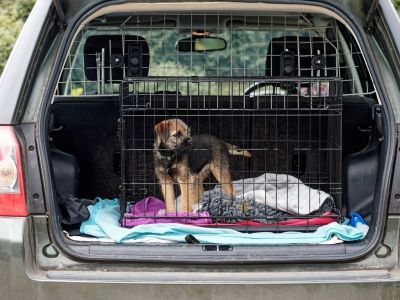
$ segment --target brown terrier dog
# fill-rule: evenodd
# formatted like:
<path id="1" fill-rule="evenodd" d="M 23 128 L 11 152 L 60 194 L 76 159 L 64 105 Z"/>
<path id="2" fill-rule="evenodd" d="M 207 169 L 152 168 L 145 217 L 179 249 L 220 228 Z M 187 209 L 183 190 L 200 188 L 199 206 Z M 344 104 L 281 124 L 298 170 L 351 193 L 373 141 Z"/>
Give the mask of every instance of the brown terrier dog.
<path id="1" fill-rule="evenodd" d="M 166 203 L 166 212 L 176 212 L 175 202 L 174 181 L 179 184 L 181 192 L 181 205 L 179 211 L 184 212 L 188 212 L 192 211 L 192 205 L 198 203 L 201 198 L 204 191 L 203 182 L 211 172 L 221 185 L 224 192 L 232 196 L 235 194 L 232 183 L 229 162 L 229 155 L 238 155 L 251 157 L 251 154 L 245 150 L 240 150 L 235 146 L 220 140 L 214 136 L 208 135 L 203 135 L 191 136 L 189 127 L 180 119 L 169 119 L 158 123 L 155 127 L 156 137 L 154 147 L 154 151 L 155 173 L 160 183 L 163 196 Z"/>

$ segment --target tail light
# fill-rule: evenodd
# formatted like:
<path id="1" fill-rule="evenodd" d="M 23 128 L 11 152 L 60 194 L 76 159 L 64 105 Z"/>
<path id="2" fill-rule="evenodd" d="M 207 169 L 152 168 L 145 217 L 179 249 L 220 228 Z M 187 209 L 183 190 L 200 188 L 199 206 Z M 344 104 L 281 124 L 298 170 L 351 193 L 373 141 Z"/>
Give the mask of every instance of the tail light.
<path id="1" fill-rule="evenodd" d="M 19 145 L 12 127 L 8 126 L 0 126 L 0 216 L 26 216 L 27 214 L 24 191 L 20 150 Z"/>

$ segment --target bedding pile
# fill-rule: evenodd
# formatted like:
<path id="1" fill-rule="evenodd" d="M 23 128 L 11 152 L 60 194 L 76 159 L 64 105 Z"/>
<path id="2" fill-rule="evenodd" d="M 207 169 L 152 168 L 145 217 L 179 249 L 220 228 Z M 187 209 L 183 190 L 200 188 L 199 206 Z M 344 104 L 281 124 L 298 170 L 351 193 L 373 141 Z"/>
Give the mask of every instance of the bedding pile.
<path id="1" fill-rule="evenodd" d="M 128 212 L 124 214 L 122 228 L 120 222 L 119 199 L 112 200 L 96 198 L 96 203 L 88 207 L 90 218 L 81 224 L 80 233 L 97 238 L 99 242 L 134 243 L 180 243 L 223 244 L 237 245 L 316 244 L 325 244 L 361 240 L 368 233 L 355 227 L 337 223 L 336 210 L 334 201 L 330 195 L 322 191 L 310 188 L 298 179 L 290 175 L 266 173 L 258 177 L 239 180 L 233 182 L 237 197 L 233 199 L 223 193 L 219 184 L 211 190 L 205 192 L 201 200 L 191 213 L 165 213 L 165 203 L 161 200 L 151 196 L 143 199 L 130 206 Z M 272 226 L 281 225 L 304 226 L 315 225 L 319 226 L 315 232 L 284 232 L 280 233 L 266 232 L 245 233 L 223 227 L 224 225 L 255 226 Z M 218 228 L 212 228 L 208 225 L 218 225 Z M 78 237 L 83 240 L 88 237 Z"/>
<path id="2" fill-rule="evenodd" d="M 118 199 L 111 200 L 98 198 L 96 204 L 88 207 L 90 214 L 90 218 L 81 224 L 80 231 L 85 234 L 99 238 L 107 238 L 112 240 L 117 243 L 121 243 L 128 240 L 135 240 L 139 239 L 144 240 L 163 240 L 171 242 L 187 243 L 189 238 L 203 244 L 255 245 L 299 244 L 317 244 L 329 241 L 334 237 L 344 241 L 354 241 L 364 239 L 366 232 L 351 226 L 346 225 L 335 222 L 319 227 L 315 232 L 287 232 L 277 233 L 267 232 L 243 233 L 232 229 L 218 228 L 208 228 L 200 226 L 173 223 L 159 224 L 149 224 L 139 225 L 130 229 L 121 227 L 119 223 L 120 212 Z"/>
<path id="3" fill-rule="evenodd" d="M 328 215 L 336 210 L 334 201 L 330 195 L 322 191 L 310 188 L 296 177 L 284 174 L 266 173 L 258 177 L 233 181 L 236 197 L 224 194 L 220 185 L 216 185 L 212 190 L 204 192 L 203 196 L 191 213 L 165 213 L 165 207 L 164 202 L 154 197 L 148 197 L 129 207 L 128 211 L 124 216 L 122 223 L 124 227 L 132 227 L 143 224 L 160 223 L 173 223 L 194 224 L 198 225 L 215 223 L 222 224 L 244 224 L 250 225 L 259 223 L 273 225 L 311 225 L 310 221 L 315 224 L 317 218 L 320 225 L 329 223 L 336 220 L 332 218 L 324 219 Z M 296 220 L 294 224 L 290 224 L 294 216 L 309 216 L 303 220 L 303 224 L 299 224 L 300 220 Z M 179 208 L 180 196 L 176 200 Z"/>

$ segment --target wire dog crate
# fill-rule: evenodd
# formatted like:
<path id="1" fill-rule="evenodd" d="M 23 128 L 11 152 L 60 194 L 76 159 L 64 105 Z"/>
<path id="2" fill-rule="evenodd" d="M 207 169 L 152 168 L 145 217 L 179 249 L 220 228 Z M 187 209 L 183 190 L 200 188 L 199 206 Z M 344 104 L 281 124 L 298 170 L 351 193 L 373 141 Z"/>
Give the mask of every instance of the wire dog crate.
<path id="1" fill-rule="evenodd" d="M 342 80 L 332 77 L 250 77 L 138 77 L 122 81 L 120 91 L 120 108 L 119 133 L 121 144 L 121 213 L 124 226 L 130 227 L 141 223 L 136 221 L 145 219 L 150 222 L 177 222 L 210 226 L 231 226 L 246 231 L 313 230 L 317 218 L 340 218 L 342 189 L 341 170 Z M 151 196 L 163 199 L 160 183 L 156 176 L 154 160 L 155 126 L 162 121 L 178 118 L 191 128 L 191 136 L 207 134 L 236 147 L 237 152 L 248 151 L 252 156 L 230 155 L 229 164 L 235 195 L 227 197 L 214 177 L 210 174 L 202 183 L 204 191 L 192 212 L 181 213 L 177 204 L 174 214 L 133 214 L 132 207 L 142 199 Z M 173 186 L 176 197 L 182 192 L 176 182 Z M 199 155 L 190 150 L 203 150 L 191 148 L 187 155 Z M 302 221 L 302 226 L 294 226 L 298 220 Z M 176 201 L 183 201 L 181 196 Z"/>

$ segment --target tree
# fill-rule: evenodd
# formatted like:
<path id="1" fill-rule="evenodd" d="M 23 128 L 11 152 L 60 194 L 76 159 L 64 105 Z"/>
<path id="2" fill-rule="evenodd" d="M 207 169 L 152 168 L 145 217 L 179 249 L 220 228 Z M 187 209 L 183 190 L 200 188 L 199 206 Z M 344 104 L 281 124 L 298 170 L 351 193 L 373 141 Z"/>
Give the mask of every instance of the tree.
<path id="1" fill-rule="evenodd" d="M 400 14 L 400 0 L 393 0 L 393 3 L 398 13 Z"/>
<path id="2" fill-rule="evenodd" d="M 1 0 L 2 7 L 0 11 L 0 37 L 1 35 L 0 44 L 0 74 L 1 74 L 17 37 L 35 2 L 35 0 L 19 0 L 15 1 L 9 0 Z"/>

